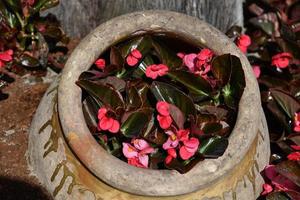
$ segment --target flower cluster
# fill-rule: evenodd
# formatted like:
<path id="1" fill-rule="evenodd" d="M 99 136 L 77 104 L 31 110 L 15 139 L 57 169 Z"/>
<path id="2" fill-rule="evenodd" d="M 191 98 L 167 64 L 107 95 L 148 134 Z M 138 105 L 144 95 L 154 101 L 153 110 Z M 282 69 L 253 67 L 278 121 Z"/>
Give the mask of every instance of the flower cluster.
<path id="1" fill-rule="evenodd" d="M 183 64 L 188 68 L 190 72 L 201 75 L 203 77 L 207 77 L 207 73 L 211 70 L 211 63 L 210 63 L 214 55 L 214 54 L 210 49 L 204 48 L 206 49 L 202 49 L 198 54 L 193 53 L 189 54 L 179 53 L 176 55 L 179 57 L 183 60 Z"/>
<path id="2" fill-rule="evenodd" d="M 12 61 L 13 57 L 12 58 L 13 54 L 13 50 L 6 50 L 8 51 L 0 52 L 0 68 L 5 66 L 5 63 L 8 62 Z"/>
<path id="3" fill-rule="evenodd" d="M 122 151 L 124 155 L 128 160 L 128 164 L 138 167 L 144 168 L 148 168 L 149 161 L 149 157 L 148 154 L 150 154 L 154 152 L 155 151 L 154 148 L 151 147 L 148 142 L 143 139 L 132 139 L 131 143 L 134 145 L 132 147 L 132 145 L 128 143 L 123 143 L 123 147 Z"/>

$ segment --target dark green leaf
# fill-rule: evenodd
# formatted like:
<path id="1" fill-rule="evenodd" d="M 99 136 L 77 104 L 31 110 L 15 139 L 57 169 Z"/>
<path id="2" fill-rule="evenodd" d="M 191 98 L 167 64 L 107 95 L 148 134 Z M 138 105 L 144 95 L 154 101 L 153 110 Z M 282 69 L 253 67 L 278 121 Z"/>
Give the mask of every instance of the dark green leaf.
<path id="1" fill-rule="evenodd" d="M 113 65 L 120 67 L 120 69 L 122 69 L 124 64 L 124 60 L 119 49 L 116 47 L 111 47 L 110 56 L 110 64 Z"/>
<path id="2" fill-rule="evenodd" d="M 36 68 L 40 66 L 39 60 L 37 60 L 37 59 L 26 54 L 23 54 L 20 59 L 20 64 L 26 67 L 31 68 Z"/>
<path id="3" fill-rule="evenodd" d="M 111 86 L 104 85 L 99 83 L 97 83 L 87 80 L 79 80 L 75 83 L 83 89 L 85 90 L 92 96 L 96 99 L 100 100 L 105 106 L 110 107 L 116 111 L 118 109 L 123 109 L 124 107 L 124 103 L 121 95 L 116 89 Z"/>
<path id="4" fill-rule="evenodd" d="M 57 41 L 60 41 L 63 35 L 62 29 L 59 27 L 55 25 L 48 25 L 45 31 L 46 32 L 41 33 L 45 36 L 43 37 L 48 37 Z"/>
<path id="5" fill-rule="evenodd" d="M 153 82 L 150 88 L 150 89 L 152 93 L 158 101 L 165 101 L 176 106 L 184 113 L 186 118 L 190 114 L 194 116 L 196 112 L 195 107 L 191 99 L 184 93 L 175 87 L 171 85 L 164 83 L 154 81 L 156 82 Z"/>
<path id="6" fill-rule="evenodd" d="M 212 66 L 211 70 L 214 76 L 221 84 L 221 86 L 225 86 L 229 81 L 231 77 L 232 69 L 232 56 L 229 54 L 223 54 L 225 55 L 218 56 L 214 58 L 212 62 Z"/>
<path id="7" fill-rule="evenodd" d="M 101 78 L 108 77 L 106 76 L 110 75 L 104 72 L 101 72 L 97 70 L 87 70 L 89 71 L 85 71 L 79 76 L 79 80 L 95 80 Z"/>
<path id="8" fill-rule="evenodd" d="M 161 62 L 166 65 L 171 69 L 175 69 L 181 66 L 182 64 L 182 60 L 176 55 L 177 51 L 176 53 L 171 50 L 173 49 L 170 49 L 166 46 L 160 41 L 154 41 L 153 44 L 153 46 L 155 50 L 160 58 Z"/>
<path id="9" fill-rule="evenodd" d="M 123 80 L 114 76 L 110 76 L 101 79 L 94 82 L 98 83 L 102 83 L 100 84 L 111 86 L 120 92 L 123 92 L 124 91 L 126 86 L 126 82 Z"/>
<path id="10" fill-rule="evenodd" d="M 284 92 L 279 90 L 271 89 L 270 91 L 272 96 L 278 104 L 290 119 L 291 119 L 295 116 L 293 115 L 300 110 L 300 104 L 297 99 L 296 99 L 292 96 Z"/>
<path id="11" fill-rule="evenodd" d="M 20 12 L 21 10 L 21 4 L 20 0 L 5 0 L 5 1 L 10 8 L 16 13 Z"/>
<path id="12" fill-rule="evenodd" d="M 142 133 L 146 130 L 149 123 L 151 119 L 153 112 L 153 110 L 149 108 L 144 108 L 137 111 L 131 113 L 128 117 L 124 123 L 122 123 L 120 130 L 123 135 L 130 138 L 137 137 L 144 134 Z"/>
<path id="13" fill-rule="evenodd" d="M 146 55 L 145 57 L 140 63 L 137 68 L 133 70 L 133 75 L 131 75 L 135 78 L 139 78 L 145 75 L 145 73 L 147 66 L 154 64 L 154 62 L 151 56 L 150 55 Z"/>
<path id="14" fill-rule="evenodd" d="M 132 86 L 128 88 L 127 88 L 126 92 L 127 96 L 126 101 L 126 110 L 130 110 L 137 109 L 141 107 L 143 102 L 142 101 L 142 100 L 139 94 L 137 89 L 133 86 Z"/>
<path id="15" fill-rule="evenodd" d="M 271 193 L 266 196 L 266 200 L 291 200 L 283 194 L 279 192 L 273 192 Z"/>
<path id="16" fill-rule="evenodd" d="M 235 26 L 230 27 L 229 31 L 228 29 L 226 33 L 226 34 L 229 38 L 233 38 L 238 36 L 240 35 L 242 31 L 242 27 L 234 25 Z"/>
<path id="17" fill-rule="evenodd" d="M 300 168 L 297 162 L 286 160 L 288 161 L 285 161 L 281 162 L 276 165 L 275 164 L 276 171 L 282 175 L 287 178 L 300 187 Z"/>
<path id="18" fill-rule="evenodd" d="M 148 53 L 152 47 L 152 39 L 151 37 L 147 35 L 147 36 L 138 37 L 131 40 L 127 42 L 121 46 L 119 47 L 121 54 L 123 58 L 126 58 L 131 51 L 135 49 L 138 49 L 144 57 Z"/>
<path id="19" fill-rule="evenodd" d="M 160 129 L 155 127 L 154 124 L 154 123 L 152 123 L 152 125 L 148 128 L 152 130 L 147 131 L 146 130 L 144 134 L 143 135 L 143 139 L 144 137 L 147 141 L 151 141 L 150 142 L 158 145 L 162 145 L 166 142 L 167 138 L 167 135 Z M 153 116 L 153 121 L 154 122 L 154 118 Z"/>
<path id="20" fill-rule="evenodd" d="M 221 136 L 216 136 L 205 140 L 200 144 L 199 153 L 209 158 L 215 158 L 219 157 L 223 155 L 228 145 L 228 139 L 220 137 Z"/>
<path id="21" fill-rule="evenodd" d="M 202 131 L 206 134 L 213 134 L 222 130 L 223 126 L 218 122 L 208 122 L 210 123 L 205 123 L 203 129 L 202 127 Z"/>
<path id="22" fill-rule="evenodd" d="M 97 130 L 97 118 L 99 107 L 99 105 L 94 101 L 92 97 L 88 96 L 83 102 L 83 112 L 85 119 L 86 122 L 89 129 L 92 133 L 93 135 Z"/>
<path id="23" fill-rule="evenodd" d="M 181 83 L 188 88 L 190 92 L 196 95 L 203 96 L 209 96 L 209 94 L 212 90 L 212 89 L 209 83 L 204 79 L 200 76 L 198 76 L 189 72 L 182 70 L 177 70 L 175 71 L 169 71 L 167 75 L 173 79 Z"/>
<path id="24" fill-rule="evenodd" d="M 0 16 L 2 15 L 4 16 L 7 23 L 11 28 L 15 28 L 19 25 L 18 20 L 15 14 L 9 11 L 4 4 L 4 2 L 0 1 Z"/>
<path id="25" fill-rule="evenodd" d="M 262 15 L 260 17 L 256 17 L 249 20 L 249 22 L 253 24 L 255 26 L 262 29 L 264 32 L 271 36 L 273 34 L 274 30 L 274 24 L 272 22 L 261 19 L 264 16 L 267 18 L 269 18 L 265 15 L 268 15 L 266 14 Z"/>

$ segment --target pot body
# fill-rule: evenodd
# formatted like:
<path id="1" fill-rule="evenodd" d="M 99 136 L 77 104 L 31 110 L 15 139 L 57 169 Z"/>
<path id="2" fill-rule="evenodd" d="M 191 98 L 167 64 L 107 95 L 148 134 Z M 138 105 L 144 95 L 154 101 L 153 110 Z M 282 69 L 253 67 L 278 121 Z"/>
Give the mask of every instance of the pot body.
<path id="1" fill-rule="evenodd" d="M 259 173 L 268 162 L 270 153 L 267 125 L 262 111 L 257 83 L 247 59 L 229 39 L 212 27 L 195 18 L 172 12 L 148 11 L 126 15 L 112 20 L 100 26 L 87 36 L 74 51 L 70 57 L 63 72 L 61 80 L 57 79 L 50 87 L 42 100 L 31 125 L 29 141 L 29 161 L 34 173 L 52 194 L 57 199 L 108 199 L 122 200 L 133 199 L 137 200 L 156 199 L 224 199 L 229 200 L 242 199 L 256 199 L 260 192 L 263 180 Z M 183 175 L 174 170 L 155 170 L 135 168 L 109 154 L 94 140 L 85 123 L 81 105 L 81 90 L 74 84 L 81 72 L 87 70 L 100 54 L 113 43 L 135 31 L 142 30 L 160 31 L 161 30 L 175 32 L 191 38 L 215 51 L 217 54 L 230 53 L 238 56 L 241 60 L 246 79 L 246 87 L 239 105 L 239 111 L 237 121 L 229 140 L 229 145 L 223 156 L 217 159 L 208 159 L 199 163 L 189 172 Z"/>

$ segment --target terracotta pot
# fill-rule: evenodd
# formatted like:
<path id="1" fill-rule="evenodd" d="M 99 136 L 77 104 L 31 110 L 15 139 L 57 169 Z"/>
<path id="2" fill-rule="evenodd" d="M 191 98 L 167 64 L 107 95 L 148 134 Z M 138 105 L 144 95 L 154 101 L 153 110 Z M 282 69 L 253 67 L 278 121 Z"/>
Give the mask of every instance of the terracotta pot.
<path id="1" fill-rule="evenodd" d="M 268 132 L 264 115 L 261 106 L 258 85 L 246 57 L 239 50 L 224 34 L 199 19 L 173 12 L 159 11 L 147 11 L 134 13 L 115 18 L 99 26 L 85 38 L 81 42 L 69 58 L 60 79 L 54 82 L 45 95 L 37 111 L 30 130 L 29 153 L 29 159 L 33 172 L 53 195 L 57 199 L 114 199 L 118 200 L 133 199 L 254 199 L 260 194 L 263 181 L 259 173 L 268 162 L 270 153 Z M 172 32 L 193 40 L 197 43 L 201 43 L 219 54 L 230 53 L 239 57 L 242 63 L 246 79 L 246 87 L 240 102 L 237 121 L 229 140 L 229 145 L 223 156 L 217 159 L 207 159 L 197 164 L 192 170 L 184 175 L 172 170 L 156 170 L 136 168 L 107 153 L 96 141 L 91 134 L 85 122 L 82 109 L 81 96 L 81 90 L 75 83 L 81 73 L 89 68 L 101 53 L 112 44 L 132 33 L 140 30 L 163 31 Z"/>

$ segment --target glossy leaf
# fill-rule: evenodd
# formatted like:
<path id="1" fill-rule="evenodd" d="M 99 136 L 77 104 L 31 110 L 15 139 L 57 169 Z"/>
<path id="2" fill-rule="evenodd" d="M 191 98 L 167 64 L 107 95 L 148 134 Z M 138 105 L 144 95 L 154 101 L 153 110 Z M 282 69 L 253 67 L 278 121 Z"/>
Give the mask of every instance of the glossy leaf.
<path id="1" fill-rule="evenodd" d="M 198 76 L 189 72 L 182 70 L 177 70 L 175 71 L 169 71 L 167 75 L 176 81 L 182 84 L 188 88 L 190 92 L 196 95 L 203 96 L 209 96 L 209 94 L 212 90 L 212 89 L 209 83 L 204 79 L 200 76 Z"/>
<path id="2" fill-rule="evenodd" d="M 291 119 L 295 116 L 293 115 L 300 110 L 300 104 L 298 100 L 288 94 L 284 92 L 279 90 L 271 89 L 271 94 L 272 96 L 278 104 L 290 119 Z"/>
<path id="3" fill-rule="evenodd" d="M 191 115 L 195 115 L 196 111 L 193 103 L 191 99 L 184 93 L 175 87 L 169 84 L 164 83 L 154 81 L 156 82 L 153 82 L 150 88 L 150 89 L 152 93 L 158 101 L 165 101 L 176 106 L 184 113 L 186 117 L 191 114 Z"/>
<path id="4" fill-rule="evenodd" d="M 10 8 L 16 13 L 20 11 L 21 11 L 21 4 L 20 0 L 4 0 L 7 4 L 9 7 Z"/>
<path id="5" fill-rule="evenodd" d="M 99 70 L 87 70 L 89 71 L 85 71 L 79 76 L 79 80 L 94 80 L 106 77 L 110 74 L 107 73 L 98 71 Z"/>
<path id="6" fill-rule="evenodd" d="M 136 69 L 133 69 L 133 73 L 132 76 L 136 78 L 140 78 L 144 76 L 145 74 L 146 68 L 150 65 L 154 64 L 154 61 L 150 55 L 146 55 L 145 57 L 140 63 Z"/>
<path id="7" fill-rule="evenodd" d="M 266 196 L 266 200 L 288 200 L 290 199 L 283 194 L 284 193 L 278 192 L 273 192 L 271 193 Z"/>
<path id="8" fill-rule="evenodd" d="M 222 156 L 224 153 L 228 145 L 228 140 L 219 136 L 215 136 L 215 137 L 210 138 L 203 141 L 202 142 L 198 151 L 200 154 L 204 155 L 204 157 L 212 158 L 216 158 Z"/>
<path id="9" fill-rule="evenodd" d="M 97 130 L 97 117 L 98 111 L 100 107 L 97 104 L 93 99 L 92 97 L 88 96 L 82 103 L 84 118 L 85 116 L 85 120 L 89 129 L 92 133 L 93 135 Z"/>
<path id="10" fill-rule="evenodd" d="M 143 135 L 143 131 L 145 131 L 145 130 L 151 119 L 151 118 L 153 111 L 153 110 L 149 108 L 145 108 L 131 113 L 128 117 L 125 122 L 122 123 L 120 130 L 123 135 L 130 138 L 137 137 L 141 135 Z"/>
<path id="11" fill-rule="evenodd" d="M 36 68 L 40 66 L 39 60 L 37 60 L 37 59 L 26 54 L 23 54 L 20 59 L 20 64 L 26 67 L 31 68 Z"/>
<path id="12" fill-rule="evenodd" d="M 120 92 L 124 91 L 126 86 L 126 82 L 123 80 L 114 76 L 108 76 L 108 77 L 100 79 L 94 82 L 98 83 L 102 83 L 100 84 L 111 86 Z"/>
<path id="13" fill-rule="evenodd" d="M 110 54 L 110 64 L 112 65 L 119 66 L 122 70 L 122 68 L 124 64 L 124 60 L 119 49 L 116 47 L 111 47 Z"/>
<path id="14" fill-rule="evenodd" d="M 300 168 L 296 161 L 291 161 L 287 160 L 287 161 L 280 162 L 279 164 L 275 165 L 276 171 L 282 175 L 287 178 L 300 187 Z"/>
<path id="15" fill-rule="evenodd" d="M 164 165 L 169 169 L 174 169 L 178 171 L 178 172 L 182 174 L 186 173 L 190 170 L 200 161 L 201 161 L 201 157 L 197 155 L 195 156 L 189 160 L 185 161 L 186 162 L 181 161 L 177 158 L 172 160 L 168 165 Z"/>
<path id="16" fill-rule="evenodd" d="M 221 85 L 224 86 L 229 83 L 230 77 L 231 79 L 232 69 L 232 59 L 231 61 L 232 56 L 229 54 L 223 54 L 225 55 L 218 56 L 214 58 L 212 62 L 212 66 L 211 70 L 215 78 L 219 81 L 220 81 Z"/>
<path id="17" fill-rule="evenodd" d="M 210 123 L 205 123 L 203 129 L 202 127 L 202 131 L 206 134 L 214 134 L 222 130 L 223 126 L 218 122 L 208 122 Z"/>
<path id="18" fill-rule="evenodd" d="M 141 107 L 143 103 L 141 98 L 139 94 L 137 89 L 133 86 L 132 86 L 128 88 L 127 87 L 126 94 L 126 110 L 130 110 L 137 109 Z"/>
<path id="19" fill-rule="evenodd" d="M 160 41 L 154 41 L 153 44 L 153 46 L 155 50 L 160 58 L 161 62 L 166 65 L 171 69 L 175 69 L 181 66 L 182 64 L 182 60 L 175 54 L 178 52 L 175 52 L 171 49 L 170 49 L 166 46 Z"/>
<path id="20" fill-rule="evenodd" d="M 152 47 L 152 39 L 151 37 L 147 35 L 148 36 L 142 36 L 134 38 L 131 40 L 120 46 L 119 47 L 121 54 L 123 58 L 126 58 L 131 51 L 135 49 L 138 49 L 144 57 L 148 52 L 149 52 Z"/>
<path id="21" fill-rule="evenodd" d="M 124 103 L 121 94 L 115 89 L 111 86 L 104 85 L 99 83 L 96 83 L 92 81 L 86 80 L 79 80 L 75 83 L 79 86 L 86 91 L 92 96 L 96 99 L 100 100 L 105 106 L 110 107 L 116 111 L 118 109 L 123 109 L 124 107 Z"/>

